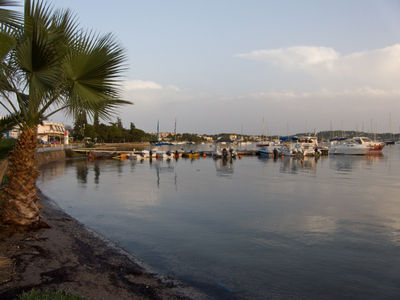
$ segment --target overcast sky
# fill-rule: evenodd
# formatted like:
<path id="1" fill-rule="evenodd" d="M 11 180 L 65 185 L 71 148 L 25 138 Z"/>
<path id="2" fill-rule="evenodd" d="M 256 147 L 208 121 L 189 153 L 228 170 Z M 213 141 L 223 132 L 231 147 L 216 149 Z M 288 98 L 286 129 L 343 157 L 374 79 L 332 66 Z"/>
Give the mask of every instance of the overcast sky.
<path id="1" fill-rule="evenodd" d="M 102 33 L 113 32 L 127 52 L 130 69 L 126 72 L 125 97 L 136 104 L 122 109 L 120 114 L 125 125 L 134 122 L 137 127 L 149 131 L 155 131 L 157 120 L 160 120 L 160 131 L 172 131 L 177 118 L 177 132 L 217 133 L 222 132 L 235 132 L 249 134 L 261 134 L 264 117 L 266 130 L 272 134 L 289 134 L 305 131 L 337 129 L 354 130 L 374 130 L 378 132 L 399 131 L 400 125 L 400 1 L 337 0 L 333 1 L 201 0 L 116 0 L 112 1 L 94 0 L 53 0 L 54 7 L 69 7 L 76 13 L 82 27 L 90 28 Z"/>

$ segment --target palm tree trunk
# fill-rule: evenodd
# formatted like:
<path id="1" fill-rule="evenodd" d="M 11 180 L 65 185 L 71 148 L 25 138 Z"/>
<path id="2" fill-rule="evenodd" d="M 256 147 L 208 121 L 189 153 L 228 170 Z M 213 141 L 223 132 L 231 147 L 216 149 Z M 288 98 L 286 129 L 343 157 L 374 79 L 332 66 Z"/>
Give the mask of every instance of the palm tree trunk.
<path id="1" fill-rule="evenodd" d="M 37 136 L 36 127 L 24 129 L 9 157 L 9 170 L 7 174 L 9 180 L 5 189 L 1 197 L 3 201 L 2 219 L 4 223 L 15 225 L 31 226 L 39 223 L 40 219 L 40 205 L 36 202 L 40 199 L 37 195 L 36 179 L 40 176 L 37 169 L 36 156 Z"/>

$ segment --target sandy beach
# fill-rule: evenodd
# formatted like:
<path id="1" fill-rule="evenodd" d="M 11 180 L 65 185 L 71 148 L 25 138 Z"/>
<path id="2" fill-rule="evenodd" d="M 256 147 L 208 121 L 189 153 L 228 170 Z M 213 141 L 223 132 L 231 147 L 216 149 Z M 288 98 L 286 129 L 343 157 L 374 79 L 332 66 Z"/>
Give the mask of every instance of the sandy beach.
<path id="1" fill-rule="evenodd" d="M 51 227 L 34 231 L 7 233 L 6 227 L 1 228 L 0 243 L 0 299 L 14 299 L 24 291 L 28 291 L 33 288 L 40 289 L 61 290 L 69 293 L 81 295 L 86 299 L 207 299 L 207 297 L 195 289 L 171 278 L 165 278 L 154 273 L 140 261 L 97 234 L 91 231 L 63 211 L 50 199 L 40 192 L 43 220 Z"/>

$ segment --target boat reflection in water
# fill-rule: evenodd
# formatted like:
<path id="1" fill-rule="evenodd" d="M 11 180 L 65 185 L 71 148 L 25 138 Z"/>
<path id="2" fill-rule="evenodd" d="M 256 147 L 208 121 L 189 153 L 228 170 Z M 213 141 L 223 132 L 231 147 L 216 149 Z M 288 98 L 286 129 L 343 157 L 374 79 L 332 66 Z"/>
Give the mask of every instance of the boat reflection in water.
<path id="1" fill-rule="evenodd" d="M 216 172 L 217 176 L 222 177 L 232 177 L 232 175 L 234 172 L 234 159 L 230 158 L 231 159 L 225 158 L 216 158 L 215 161 Z"/>
<path id="2" fill-rule="evenodd" d="M 354 169 L 365 169 L 372 165 L 372 164 L 377 162 L 383 160 L 384 158 L 383 154 L 379 154 L 359 156 L 345 156 L 347 155 L 339 156 L 330 156 L 329 158 L 330 164 L 330 168 L 340 172 L 350 172 Z"/>
<path id="3" fill-rule="evenodd" d="M 314 158 L 260 159 L 253 157 L 244 157 L 240 160 L 182 159 L 170 161 L 124 161 L 106 160 L 95 162 L 74 160 L 68 163 L 58 162 L 44 166 L 38 185 L 44 194 L 53 197 L 59 206 L 87 226 L 105 236 L 150 265 L 155 270 L 192 284 L 208 293 L 212 299 L 398 299 L 400 294 L 399 276 L 400 218 L 399 182 L 400 176 L 400 146 L 384 147 L 384 156 L 338 156 Z"/>
<path id="4" fill-rule="evenodd" d="M 317 170 L 317 164 L 320 159 L 320 157 L 306 157 L 302 158 L 290 157 L 284 157 L 286 158 L 282 159 L 280 168 L 280 172 L 285 173 L 287 173 L 296 174 L 300 172 L 312 174 L 316 174 Z"/>
<path id="5" fill-rule="evenodd" d="M 150 165 L 149 163 L 151 169 L 155 169 L 156 172 L 157 184 L 158 189 L 160 186 L 160 174 L 165 173 L 174 173 L 174 169 L 175 169 L 170 160 L 166 161 L 164 166 L 164 161 L 158 160 L 153 160 L 155 161 L 150 161 Z M 175 186 L 176 184 L 176 174 L 175 176 Z"/>

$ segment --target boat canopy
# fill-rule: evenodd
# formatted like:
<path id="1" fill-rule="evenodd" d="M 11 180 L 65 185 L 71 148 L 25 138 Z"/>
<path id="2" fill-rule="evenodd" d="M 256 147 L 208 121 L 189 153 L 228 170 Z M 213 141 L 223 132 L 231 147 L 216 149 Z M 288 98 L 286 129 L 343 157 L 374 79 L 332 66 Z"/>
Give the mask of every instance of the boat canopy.
<path id="1" fill-rule="evenodd" d="M 220 139 L 215 142 L 217 143 L 233 143 L 233 141 L 229 139 Z"/>
<path id="2" fill-rule="evenodd" d="M 298 137 L 292 137 L 288 136 L 286 137 L 281 137 L 280 140 L 283 141 L 292 140 L 297 141 L 298 139 Z"/>
<path id="3" fill-rule="evenodd" d="M 174 145 L 172 143 L 166 142 L 155 142 L 154 145 L 157 146 L 170 145 Z"/>

